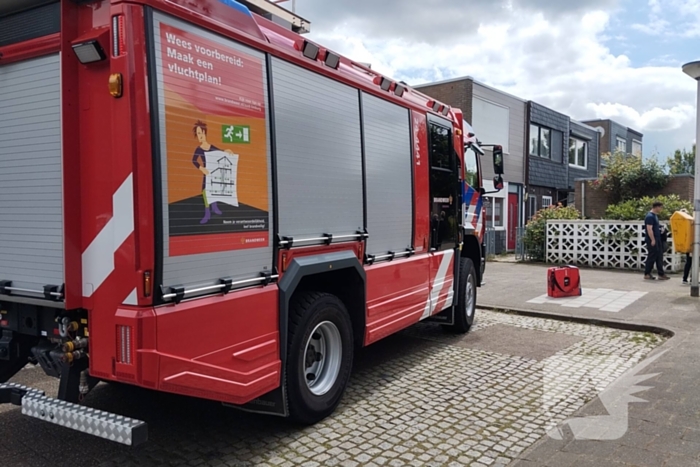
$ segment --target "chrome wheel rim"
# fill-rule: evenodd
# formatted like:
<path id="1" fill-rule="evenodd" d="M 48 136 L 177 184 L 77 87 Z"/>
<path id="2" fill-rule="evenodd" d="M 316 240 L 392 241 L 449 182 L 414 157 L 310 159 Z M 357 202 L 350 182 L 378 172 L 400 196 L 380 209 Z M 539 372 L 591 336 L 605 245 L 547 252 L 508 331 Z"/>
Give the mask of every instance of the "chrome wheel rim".
<path id="1" fill-rule="evenodd" d="M 466 311 L 467 317 L 471 318 L 474 314 L 475 310 L 475 297 L 474 299 L 475 282 L 474 273 L 469 273 L 466 283 Z"/>
<path id="2" fill-rule="evenodd" d="M 305 346 L 303 357 L 304 376 L 307 386 L 311 393 L 318 396 L 326 394 L 333 386 L 337 379 L 340 370 L 342 357 L 342 340 L 338 328 L 331 321 L 324 321 L 316 326 L 310 335 Z"/>

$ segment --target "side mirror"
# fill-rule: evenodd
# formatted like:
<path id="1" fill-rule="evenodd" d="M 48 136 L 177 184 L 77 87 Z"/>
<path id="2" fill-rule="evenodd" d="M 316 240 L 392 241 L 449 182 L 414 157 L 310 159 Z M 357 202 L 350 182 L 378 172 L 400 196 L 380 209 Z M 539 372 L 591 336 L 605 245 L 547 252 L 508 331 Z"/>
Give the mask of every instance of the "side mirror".
<path id="1" fill-rule="evenodd" d="M 494 177 L 493 184 L 494 182 L 494 188 L 499 191 L 501 191 L 504 187 L 504 181 L 501 175 L 497 175 L 499 176 Z"/>
<path id="2" fill-rule="evenodd" d="M 503 150 L 501 146 L 494 146 L 493 153 L 494 173 L 499 176 L 504 174 Z"/>

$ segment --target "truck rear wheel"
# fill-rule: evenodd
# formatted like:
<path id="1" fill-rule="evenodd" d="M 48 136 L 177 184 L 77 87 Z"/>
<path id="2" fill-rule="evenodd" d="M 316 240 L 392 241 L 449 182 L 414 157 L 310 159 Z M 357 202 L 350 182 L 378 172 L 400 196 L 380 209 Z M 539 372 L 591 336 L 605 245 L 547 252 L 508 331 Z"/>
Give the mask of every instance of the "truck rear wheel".
<path id="1" fill-rule="evenodd" d="M 476 271 L 472 260 L 468 258 L 460 258 L 460 265 L 459 281 L 457 293 L 457 305 L 455 311 L 455 323 L 449 329 L 458 333 L 467 333 L 473 324 L 476 311 L 477 287 Z"/>
<path id="2" fill-rule="evenodd" d="M 307 292 L 295 297 L 290 309 L 288 358 L 286 363 L 287 389 L 290 417 L 293 421 L 304 424 L 313 424 L 327 417 L 336 409 L 345 391 L 351 372 L 353 357 L 353 344 L 352 325 L 346 308 L 342 301 L 333 295 L 314 292 Z"/>

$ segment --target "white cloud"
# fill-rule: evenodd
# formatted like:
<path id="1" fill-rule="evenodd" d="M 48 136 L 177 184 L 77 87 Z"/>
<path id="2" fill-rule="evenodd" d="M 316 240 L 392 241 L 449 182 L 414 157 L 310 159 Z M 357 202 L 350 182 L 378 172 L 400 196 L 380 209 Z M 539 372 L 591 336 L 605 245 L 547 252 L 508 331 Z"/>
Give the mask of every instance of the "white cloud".
<path id="1" fill-rule="evenodd" d="M 613 118 L 654 138 L 662 154 L 674 151 L 672 144 L 689 145 L 694 138 L 693 124 L 696 86 L 676 65 L 660 59 L 657 66 L 634 67 L 627 56 L 612 54 L 604 42 L 610 31 L 612 1 L 600 0 L 574 3 L 551 0 L 474 1 L 466 12 L 461 1 L 443 0 L 409 1 L 385 0 L 372 2 L 384 12 L 399 8 L 402 12 L 396 17 L 375 14 L 368 0 L 335 0 L 332 7 L 333 15 L 321 7 L 304 13 L 312 20 L 313 39 L 358 61 L 369 62 L 378 71 L 411 84 L 417 84 L 468 75 L 504 91 L 543 104 L 577 119 Z M 651 0 L 662 8 L 664 2 L 682 2 L 678 0 Z"/>
<path id="2" fill-rule="evenodd" d="M 680 129 L 688 122 L 692 121 L 695 116 L 695 107 L 688 104 L 682 104 L 666 109 L 657 107 L 641 112 L 629 106 L 617 103 L 605 103 L 599 104 L 591 103 L 586 107 L 600 118 L 609 118 L 631 127 L 638 128 L 648 132 L 666 132 Z"/>
<path id="3" fill-rule="evenodd" d="M 689 38 L 696 37 L 700 37 L 700 0 L 648 0 L 649 9 L 648 22 L 645 24 L 634 24 L 632 28 L 643 33 L 654 36 L 683 37 Z"/>

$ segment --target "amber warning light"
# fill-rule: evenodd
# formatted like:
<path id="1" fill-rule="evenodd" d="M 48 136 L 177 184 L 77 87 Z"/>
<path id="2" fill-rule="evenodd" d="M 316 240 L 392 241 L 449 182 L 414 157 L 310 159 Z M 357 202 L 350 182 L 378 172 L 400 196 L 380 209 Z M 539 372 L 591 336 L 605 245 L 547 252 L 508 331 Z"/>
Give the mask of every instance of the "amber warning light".
<path id="1" fill-rule="evenodd" d="M 109 78 L 109 92 L 113 97 L 118 98 L 122 96 L 123 92 L 123 88 L 122 77 L 121 73 L 112 73 Z"/>
<path id="2" fill-rule="evenodd" d="M 152 290 L 152 286 L 151 275 L 150 271 L 145 271 L 143 276 L 144 282 L 144 296 L 146 297 L 150 297 Z"/>

